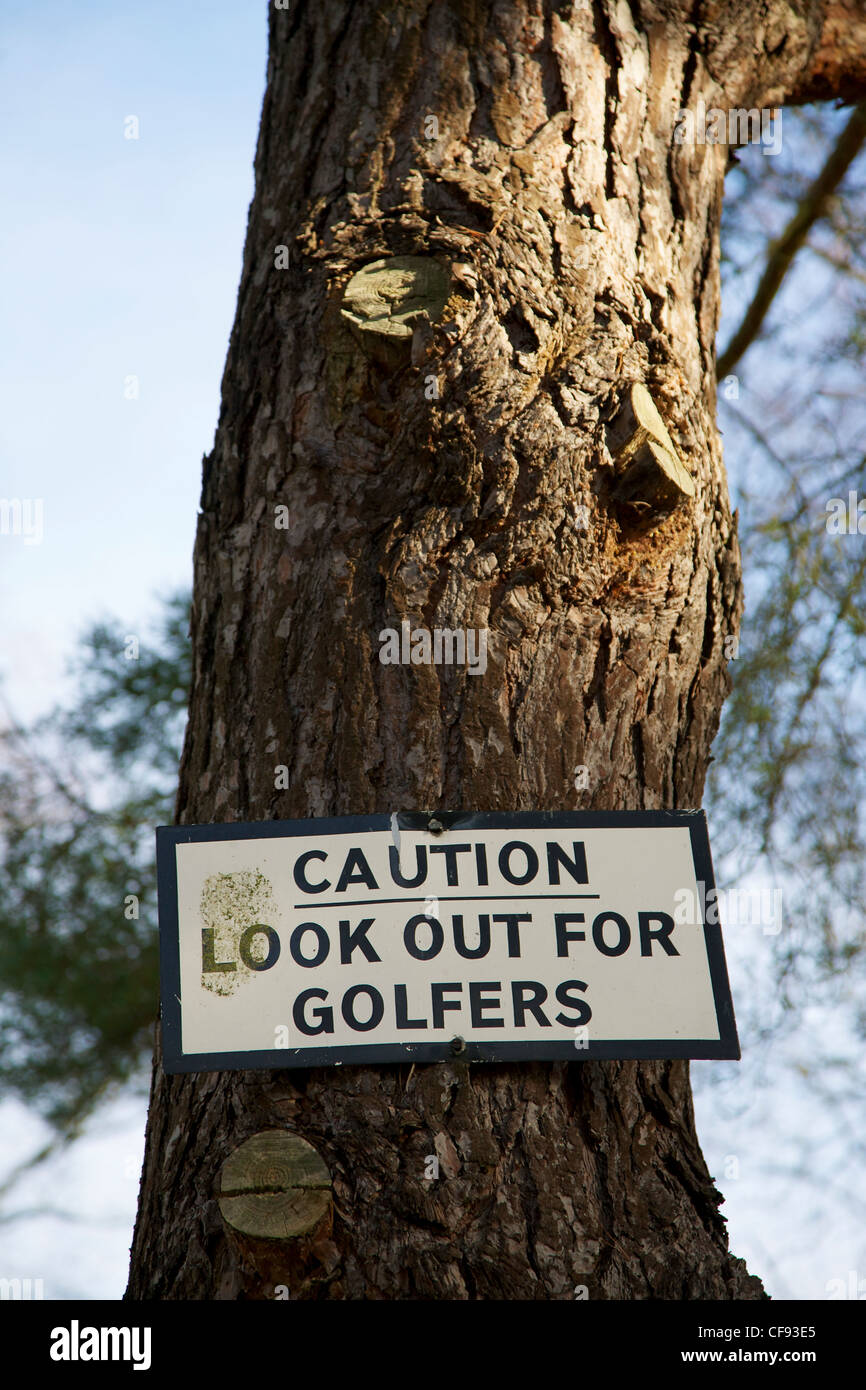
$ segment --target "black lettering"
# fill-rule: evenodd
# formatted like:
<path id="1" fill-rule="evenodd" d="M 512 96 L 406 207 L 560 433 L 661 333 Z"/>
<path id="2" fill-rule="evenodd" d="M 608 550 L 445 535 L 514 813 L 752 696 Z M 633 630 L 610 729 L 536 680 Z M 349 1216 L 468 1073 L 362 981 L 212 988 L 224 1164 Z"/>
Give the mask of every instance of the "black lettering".
<path id="1" fill-rule="evenodd" d="M 323 1033 L 333 1033 L 334 1029 L 333 1018 L 333 1011 L 331 1006 L 313 1009 L 313 1016 L 317 1021 L 317 1026 L 308 1023 L 305 1016 L 305 1006 L 309 1000 L 318 999 L 323 1001 L 327 999 L 327 991 L 316 988 L 311 988 L 298 995 L 293 1006 L 293 1019 L 296 1029 L 307 1036 L 312 1036 Z"/>
<path id="2" fill-rule="evenodd" d="M 520 923 L 532 921 L 532 915 L 528 913 L 524 914 L 493 914 L 493 922 L 505 922 L 506 926 L 508 949 L 508 957 L 513 958 L 519 958 L 521 954 L 520 948 L 519 927 Z"/>
<path id="3" fill-rule="evenodd" d="M 669 939 L 675 925 L 673 918 L 664 912 L 639 912 L 638 917 L 642 956 L 652 956 L 652 940 L 658 941 L 665 953 L 670 956 L 678 956 L 679 952 Z M 651 930 L 649 924 L 654 921 L 661 924 L 657 929 Z"/>
<path id="4" fill-rule="evenodd" d="M 228 972 L 236 970 L 236 962 L 216 962 L 214 941 L 215 935 L 215 929 L 203 928 L 201 933 L 202 941 L 202 973 L 219 972 Z"/>
<path id="5" fill-rule="evenodd" d="M 372 945 L 367 939 L 367 934 L 375 919 L 369 918 L 362 920 L 353 932 L 351 929 L 351 922 L 343 919 L 339 923 L 341 964 L 351 964 L 354 950 L 359 949 L 367 961 L 380 962 L 380 958 Z"/>
<path id="6" fill-rule="evenodd" d="M 470 1006 L 471 1020 L 473 1027 L 505 1027 L 505 1022 L 503 1018 L 485 1019 L 483 1015 L 485 1009 L 501 1007 L 500 1000 L 498 994 L 502 987 L 500 982 L 480 982 L 474 981 L 469 983 Z M 485 997 L 481 992 L 486 990 L 496 990 L 498 995 L 494 997 Z"/>
<path id="7" fill-rule="evenodd" d="M 528 1010 L 540 1025 L 546 1027 L 552 1026 L 541 1008 L 547 997 L 547 989 L 542 983 L 531 981 L 512 981 L 512 1001 L 515 1027 L 525 1027 L 525 1015 Z M 530 991 L 531 997 L 526 997 L 526 991 Z"/>
<path id="8" fill-rule="evenodd" d="M 394 985 L 396 1024 L 398 1030 L 421 1028 L 426 1029 L 428 1025 L 426 1020 L 408 1018 L 407 995 L 407 988 L 405 984 Z"/>
<path id="9" fill-rule="evenodd" d="M 490 923 L 488 914 L 479 914 L 479 945 L 470 949 L 466 944 L 462 914 L 453 914 L 452 919 L 452 929 L 455 947 L 459 955 L 467 959 L 475 959 L 484 957 L 488 954 L 491 942 Z"/>
<path id="10" fill-rule="evenodd" d="M 630 945 L 631 935 L 628 923 L 622 915 L 615 912 L 606 912 L 598 915 L 593 921 L 592 930 L 593 941 L 598 950 L 608 956 L 615 957 L 624 953 Z M 607 921 L 615 922 L 619 930 L 619 938 L 617 944 L 613 946 L 607 945 L 604 939 L 604 926 Z"/>
<path id="11" fill-rule="evenodd" d="M 477 876 L 478 885 L 483 886 L 488 885 L 488 871 L 486 849 L 485 843 L 476 843 L 475 847 Z"/>
<path id="12" fill-rule="evenodd" d="M 307 863 L 312 860 L 326 861 L 327 853 L 321 850 L 311 850 L 300 856 L 294 865 L 293 874 L 295 882 L 302 892 L 315 893 L 326 891 L 331 885 L 327 879 L 318 884 L 312 884 L 307 880 L 305 872 Z"/>
<path id="13" fill-rule="evenodd" d="M 346 991 L 341 1004 L 341 1012 L 344 1020 L 349 1027 L 356 1031 L 368 1031 L 375 1028 L 382 1020 L 384 1013 L 384 1005 L 381 994 L 374 987 L 360 983 Z M 357 1020 L 354 1013 L 354 1003 L 359 994 L 367 994 L 371 1002 L 371 1017 L 366 1021 Z"/>
<path id="14" fill-rule="evenodd" d="M 402 873 L 400 865 L 400 857 L 396 848 L 393 844 L 389 849 L 389 858 L 391 875 L 394 882 L 398 885 L 405 888 L 417 887 L 425 881 L 427 874 L 427 854 L 426 847 L 422 845 L 415 845 L 417 871 L 414 878 L 407 878 Z"/>
<path id="15" fill-rule="evenodd" d="M 507 882 L 516 885 L 523 885 L 533 880 L 538 872 L 538 858 L 536 852 L 529 844 L 519 841 L 512 841 L 502 847 L 499 854 L 499 864 L 500 872 Z M 527 863 L 526 869 L 522 876 L 513 874 L 510 867 L 510 860 L 513 850 L 520 850 L 525 855 Z"/>
<path id="16" fill-rule="evenodd" d="M 431 959 L 439 954 L 444 942 L 444 932 L 440 922 L 435 918 L 423 915 L 416 915 L 408 921 L 404 929 L 404 942 L 407 952 L 416 959 L 424 961 Z M 430 946 L 425 949 L 419 948 L 415 939 L 417 927 L 422 923 L 430 925 L 432 937 Z"/>
<path id="17" fill-rule="evenodd" d="M 371 889 L 376 890 L 379 886 L 368 864 L 363 852 L 360 848 L 352 848 L 347 852 L 347 857 L 336 888 L 336 892 L 344 892 L 348 886 L 355 884 L 362 884 Z"/>
<path id="18" fill-rule="evenodd" d="M 458 1010 L 462 1007 L 460 1001 L 456 1000 L 452 1001 L 445 998 L 446 992 L 462 992 L 462 984 L 450 982 L 437 982 L 431 984 L 431 992 L 433 1027 L 439 1029 L 445 1026 L 444 1019 L 446 1010 Z"/>
<path id="19" fill-rule="evenodd" d="M 592 1012 L 589 1003 L 584 999 L 577 999 L 570 997 L 572 990 L 585 991 L 588 984 L 578 981 L 567 981 L 559 984 L 555 991 L 557 1002 L 565 1007 L 577 1010 L 577 1017 L 572 1018 L 560 1013 L 556 1015 L 556 1021 L 564 1026 L 580 1026 L 588 1024 L 592 1016 Z"/>
<path id="20" fill-rule="evenodd" d="M 467 844 L 451 844 L 439 846 L 430 846 L 430 854 L 439 853 L 445 855 L 446 871 L 446 878 L 448 886 L 456 886 L 459 882 L 458 868 L 456 858 L 457 854 L 464 853 L 470 853 L 472 846 Z"/>
<path id="21" fill-rule="evenodd" d="M 550 885 L 560 885 L 559 871 L 561 866 L 566 870 L 574 881 L 584 884 L 588 883 L 588 876 L 585 852 L 584 842 L 572 842 L 573 861 L 568 858 L 562 846 L 555 842 L 547 842 L 548 873 Z"/>
<path id="22" fill-rule="evenodd" d="M 245 929 L 240 938 L 238 948 L 241 959 L 248 968 L 257 971 L 263 971 L 272 968 L 280 956 L 281 946 L 278 934 L 272 927 L 260 924 L 256 924 Z M 268 952 L 264 958 L 258 959 L 251 954 L 251 941 L 259 934 L 265 935 L 268 941 Z"/>
<path id="23" fill-rule="evenodd" d="M 330 946 L 329 937 L 322 927 L 314 923 L 303 923 L 293 930 L 290 939 L 290 952 L 295 962 L 304 967 L 311 968 L 319 965 L 328 957 Z M 304 934 L 309 931 L 315 932 L 318 944 L 318 948 L 315 957 L 307 958 L 301 954 L 300 944 Z"/>
<path id="24" fill-rule="evenodd" d="M 555 924 L 557 947 L 557 956 L 562 957 L 569 957 L 569 941 L 585 941 L 585 931 L 569 931 L 567 927 L 570 922 L 585 922 L 585 917 L 583 913 L 555 913 Z"/>

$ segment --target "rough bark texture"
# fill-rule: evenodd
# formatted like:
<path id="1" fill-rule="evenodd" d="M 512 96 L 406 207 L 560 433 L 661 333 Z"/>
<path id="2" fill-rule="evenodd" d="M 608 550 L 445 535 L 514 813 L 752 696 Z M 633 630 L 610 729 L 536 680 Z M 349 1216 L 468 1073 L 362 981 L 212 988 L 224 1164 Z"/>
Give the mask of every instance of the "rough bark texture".
<path id="1" fill-rule="evenodd" d="M 416 0 L 401 4 L 327 0 L 271 13 L 270 58 L 243 275 L 214 451 L 206 461 L 195 558 L 193 695 L 177 808 L 180 823 L 436 809 L 697 807 L 728 678 L 723 646 L 740 616 L 739 559 L 715 424 L 714 343 L 719 308 L 718 233 L 726 147 L 672 142 L 679 108 L 754 106 L 808 93 L 816 56 L 832 71 L 821 3 L 552 3 L 548 0 Z M 283 1283 L 299 1298 L 568 1299 L 584 1284 L 593 1298 L 756 1298 L 762 1287 L 729 1252 L 717 1194 L 697 1143 L 685 1062 L 386 1067 L 165 1077 L 157 1054 L 129 1298 L 268 1298 Z M 289 1246 L 241 1245 L 218 1214 L 219 1171 L 228 1153 L 252 1133 L 286 1126 L 314 1144 L 333 1176 L 334 1212 L 315 1238 Z M 410 361 L 389 364 L 366 352 L 339 309 L 347 280 L 369 261 L 396 256 L 433 257 L 452 274 L 452 294 L 438 323 L 419 326 Z M 606 428 L 631 381 L 648 384 L 697 493 L 653 529 L 613 500 Z M 406 617 L 414 626 L 489 629 L 489 662 L 483 679 L 454 666 L 382 666 L 377 634 Z M 441 1178 L 425 1182 L 425 1154 L 439 1155 Z M 291 769 L 290 789 L 274 791 L 277 764 Z M 274 528 L 276 505 L 290 506 L 290 530 Z M 289 269 L 275 269 L 277 246 L 290 248 Z M 588 768 L 588 790 L 573 787 L 578 765 Z"/>

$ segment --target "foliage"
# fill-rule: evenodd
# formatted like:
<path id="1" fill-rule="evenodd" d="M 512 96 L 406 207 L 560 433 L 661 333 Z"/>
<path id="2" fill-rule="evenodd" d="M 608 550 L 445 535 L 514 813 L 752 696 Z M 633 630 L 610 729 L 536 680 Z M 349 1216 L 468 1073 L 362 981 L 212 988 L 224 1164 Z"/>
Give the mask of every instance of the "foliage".
<path id="1" fill-rule="evenodd" d="M 0 774 L 0 977 L 4 985 L 0 1016 L 0 1075 L 6 1090 L 37 1106 L 58 1129 L 71 1135 L 108 1089 L 135 1074 L 152 1045 L 157 1005 L 157 930 L 153 826 L 170 820 L 189 685 L 188 595 L 178 594 L 167 601 L 154 642 L 128 661 L 125 631 L 114 622 L 100 622 L 85 634 L 75 668 L 77 692 L 69 707 L 56 709 L 26 733 L 13 726 L 2 735 L 5 765 Z M 134 917 L 130 894 L 138 900 L 140 916 Z"/>
<path id="2" fill-rule="evenodd" d="M 862 154 L 794 264 L 757 341 L 737 366 L 737 381 L 721 384 L 720 414 L 734 499 L 739 508 L 746 588 L 746 612 L 709 782 L 708 798 L 717 849 L 730 875 L 740 878 L 756 869 L 782 888 L 786 926 L 773 943 L 781 1006 L 787 1010 L 806 985 L 813 1001 L 822 990 L 829 1000 L 844 974 L 847 989 L 860 978 L 866 935 L 862 910 L 866 845 L 861 808 L 866 800 L 864 671 L 866 667 L 866 541 L 860 533 L 838 535 L 830 525 L 831 501 L 859 487 L 866 503 L 863 444 L 866 417 L 858 345 L 866 341 L 866 194 Z M 849 113 L 820 108 L 786 112 L 782 155 L 768 158 L 755 148 L 743 153 L 728 180 L 723 226 L 727 314 L 737 323 L 769 249 L 798 210 Z"/>

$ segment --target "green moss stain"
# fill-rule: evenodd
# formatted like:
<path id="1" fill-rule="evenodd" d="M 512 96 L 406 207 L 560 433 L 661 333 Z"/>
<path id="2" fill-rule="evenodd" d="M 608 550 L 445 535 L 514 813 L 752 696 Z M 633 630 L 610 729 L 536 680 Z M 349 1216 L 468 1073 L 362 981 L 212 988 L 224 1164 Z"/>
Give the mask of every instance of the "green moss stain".
<path id="1" fill-rule="evenodd" d="M 259 870 L 245 870 L 233 873 L 209 875 L 203 886 L 200 903 L 202 927 L 212 930 L 212 952 L 214 961 L 219 963 L 234 962 L 235 970 L 212 970 L 202 973 L 202 986 L 213 992 L 225 996 L 232 994 L 255 973 L 240 959 L 239 944 L 243 932 L 256 924 L 273 925 L 277 915 L 272 884 Z M 267 940 L 263 935 L 254 939 L 251 951 L 255 958 L 264 958 L 267 952 Z"/>

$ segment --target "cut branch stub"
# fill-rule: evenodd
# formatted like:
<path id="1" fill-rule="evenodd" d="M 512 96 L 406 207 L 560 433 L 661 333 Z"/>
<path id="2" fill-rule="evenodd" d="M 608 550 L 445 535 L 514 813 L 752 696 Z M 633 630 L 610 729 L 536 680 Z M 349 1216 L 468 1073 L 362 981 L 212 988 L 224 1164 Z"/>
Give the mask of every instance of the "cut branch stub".
<path id="1" fill-rule="evenodd" d="M 331 1179 L 326 1165 L 315 1149 L 298 1135 L 279 1130 L 261 1132 L 238 1147 L 223 1164 L 219 1205 L 224 1220 L 236 1230 L 248 1236 L 270 1240 L 288 1240 L 307 1234 L 319 1223 L 328 1211 L 331 1200 Z"/>
<path id="2" fill-rule="evenodd" d="M 618 413 L 608 428 L 608 443 L 615 467 L 615 478 L 610 494 L 615 502 L 631 506 L 646 520 L 661 519 L 681 503 L 696 494 L 694 481 L 680 460 L 666 427 L 646 387 L 638 382 L 630 387 Z"/>
<path id="3" fill-rule="evenodd" d="M 341 311 L 364 350 L 385 365 L 398 366 L 410 361 L 413 332 L 427 321 L 431 325 L 441 317 L 449 296 L 451 277 L 446 267 L 431 257 L 402 256 L 378 260 L 364 267 L 351 278 L 344 292 Z"/>

